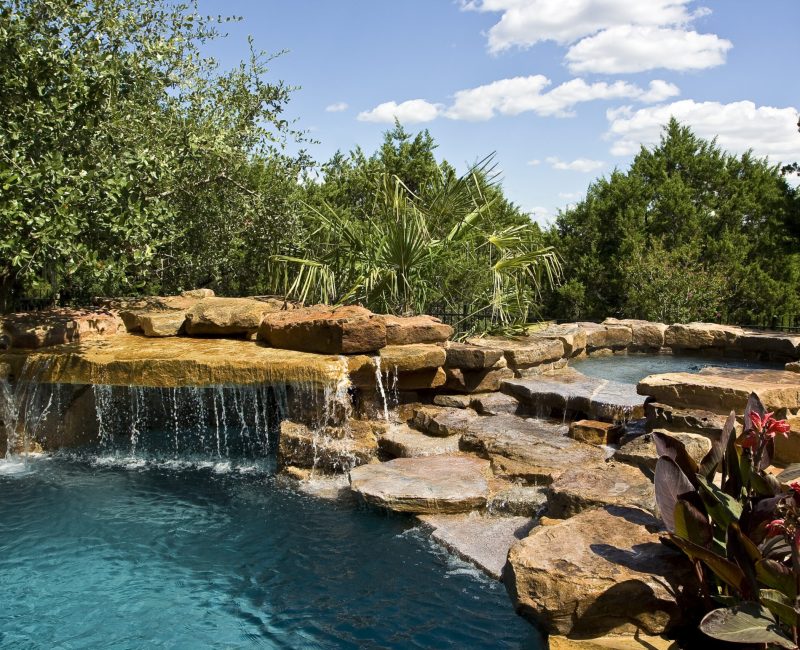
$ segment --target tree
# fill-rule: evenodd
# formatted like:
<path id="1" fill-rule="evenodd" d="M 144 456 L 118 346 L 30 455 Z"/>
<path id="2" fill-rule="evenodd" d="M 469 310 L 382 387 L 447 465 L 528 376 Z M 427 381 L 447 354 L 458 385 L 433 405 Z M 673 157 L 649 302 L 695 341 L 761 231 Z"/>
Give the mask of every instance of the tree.
<path id="1" fill-rule="evenodd" d="M 199 52 L 202 44 L 220 35 L 215 24 L 198 16 L 194 2 L 174 4 L 168 0 L 3 0 L 0 11 L 0 176 L 0 309 L 22 293 L 43 295 L 168 290 L 196 284 L 241 284 L 241 264 L 252 254 L 253 242 L 279 244 L 287 230 L 285 205 L 297 187 L 284 179 L 295 179 L 307 162 L 303 155 L 291 159 L 282 152 L 286 140 L 297 136 L 282 114 L 292 90 L 284 84 L 264 82 L 269 58 L 252 51 L 251 59 L 225 74 Z"/>
<path id="2" fill-rule="evenodd" d="M 627 172 L 616 170 L 607 178 L 598 179 L 590 187 L 584 200 L 560 215 L 548 237 L 565 253 L 565 276 L 571 280 L 551 296 L 550 306 L 557 315 L 603 318 L 610 315 L 685 320 L 717 318 L 747 324 L 793 318 L 800 313 L 800 202 L 777 168 L 749 153 L 737 157 L 721 150 L 714 141 L 703 140 L 673 119 L 666 125 L 659 144 L 651 149 L 641 148 Z"/>

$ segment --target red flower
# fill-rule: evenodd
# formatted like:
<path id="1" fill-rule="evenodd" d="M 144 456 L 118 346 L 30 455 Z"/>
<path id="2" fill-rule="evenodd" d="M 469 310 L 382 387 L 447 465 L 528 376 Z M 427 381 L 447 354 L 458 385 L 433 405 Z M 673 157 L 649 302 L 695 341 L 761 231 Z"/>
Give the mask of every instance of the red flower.
<path id="1" fill-rule="evenodd" d="M 794 493 L 794 495 L 798 498 L 800 498 L 800 479 L 799 479 L 788 484 L 788 485 Z"/>
<path id="2" fill-rule="evenodd" d="M 759 438 L 758 434 L 754 431 L 750 431 L 745 437 L 741 439 L 740 443 L 743 448 L 747 448 L 754 449 L 758 446 Z"/>
<path id="3" fill-rule="evenodd" d="M 772 537 L 780 535 L 785 532 L 785 528 L 784 519 L 776 519 L 766 524 L 767 536 Z"/>
<path id="4" fill-rule="evenodd" d="M 756 433 L 772 438 L 779 433 L 787 437 L 790 427 L 786 420 L 776 420 L 773 416 L 773 412 L 766 413 L 763 418 L 758 413 L 754 411 L 750 413 L 750 421 Z M 755 446 L 752 442 L 749 446 Z"/>

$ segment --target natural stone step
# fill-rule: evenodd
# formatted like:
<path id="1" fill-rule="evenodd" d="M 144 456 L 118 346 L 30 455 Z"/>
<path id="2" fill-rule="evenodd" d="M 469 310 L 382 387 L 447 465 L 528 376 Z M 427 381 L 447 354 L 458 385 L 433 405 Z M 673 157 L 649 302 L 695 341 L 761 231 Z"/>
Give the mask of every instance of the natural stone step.
<path id="1" fill-rule="evenodd" d="M 632 331 L 630 327 L 623 325 L 607 323 L 599 324 L 588 322 L 577 323 L 587 332 L 586 346 L 588 351 L 600 349 L 614 349 L 619 350 L 627 348 L 632 342 Z"/>
<path id="2" fill-rule="evenodd" d="M 800 374 L 781 370 L 755 370 L 711 367 L 702 369 L 699 373 L 671 373 L 652 375 L 639 382 L 637 389 L 639 394 L 653 397 L 655 401 L 679 408 L 707 410 L 720 415 L 727 415 L 732 409 L 739 414 L 743 412 L 750 394 L 755 393 L 769 411 L 784 413 L 786 409 L 793 410 L 800 408 Z"/>
<path id="3" fill-rule="evenodd" d="M 778 332 L 760 331 L 747 331 L 739 337 L 738 344 L 741 349 L 747 352 L 756 352 L 773 358 L 795 360 L 800 358 L 800 334 L 790 334 Z"/>
<path id="4" fill-rule="evenodd" d="M 608 635 L 591 639 L 571 639 L 563 636 L 551 635 L 548 639 L 549 650 L 680 650 L 678 643 L 660 636 L 641 634 L 637 633 L 636 635 Z"/>
<path id="5" fill-rule="evenodd" d="M 651 480 L 638 468 L 619 463 L 606 462 L 586 467 L 573 467 L 562 473 L 549 487 L 547 515 L 556 518 L 569 518 L 587 509 L 609 506 L 619 506 L 636 507 L 655 514 L 654 489 Z"/>
<path id="6" fill-rule="evenodd" d="M 440 346 L 433 344 L 411 344 L 407 345 L 390 345 L 379 350 L 381 371 L 388 375 L 426 370 L 434 370 L 444 365 L 446 358 L 445 350 Z"/>
<path id="7" fill-rule="evenodd" d="M 694 612 L 695 603 L 677 599 L 675 594 L 691 594 L 696 592 L 693 568 L 685 556 L 661 544 L 657 532 L 660 523 L 648 513 L 634 508 L 609 507 L 604 509 L 589 510 L 554 525 L 538 526 L 523 540 L 513 546 L 509 554 L 509 564 L 504 580 L 517 612 L 535 623 L 546 633 L 587 637 L 641 632 L 658 635 L 681 623 Z"/>
<path id="8" fill-rule="evenodd" d="M 447 388 L 452 391 L 470 394 L 491 392 L 498 391 L 503 380 L 513 378 L 515 373 L 508 367 L 492 367 L 481 370 L 465 370 L 454 368 L 446 368 Z"/>
<path id="9" fill-rule="evenodd" d="M 472 345 L 496 349 L 502 349 L 509 367 L 516 371 L 520 371 L 561 359 L 565 355 L 564 345 L 560 339 L 540 339 L 532 337 L 473 337 L 466 341 Z"/>
<path id="10" fill-rule="evenodd" d="M 580 443 L 565 436 L 566 426 L 550 422 L 505 415 L 492 417 L 480 417 L 469 424 L 468 431 L 461 435 L 460 448 L 464 451 L 472 452 L 491 460 L 494 473 L 498 476 L 510 479 L 516 479 L 534 484 L 549 484 L 570 467 L 589 465 L 605 459 L 605 452 L 600 448 Z"/>
<path id="11" fill-rule="evenodd" d="M 172 311 L 149 312 L 141 313 L 138 317 L 138 323 L 144 335 L 148 337 L 166 337 L 179 335 L 183 330 L 185 323 L 186 314 L 182 311 L 170 310 Z"/>
<path id="12" fill-rule="evenodd" d="M 250 298 L 239 298 L 209 297 L 196 302 L 186 313 L 185 330 L 189 336 L 229 336 L 253 334 L 257 331 L 265 314 L 273 312 L 280 312 L 291 308 L 291 304 L 275 299 L 258 300 Z"/>
<path id="13" fill-rule="evenodd" d="M 449 394 L 437 394 L 433 400 L 433 404 L 441 407 L 458 408 L 462 409 L 469 408 L 471 404 L 472 396 L 464 394 L 457 394 L 453 395 Z"/>
<path id="14" fill-rule="evenodd" d="M 389 456 L 396 458 L 409 458 L 450 454 L 458 453 L 458 439 L 455 435 L 450 437 L 430 436 L 415 430 L 404 424 L 392 424 L 378 439 L 378 447 Z"/>
<path id="15" fill-rule="evenodd" d="M 434 540 L 461 558 L 475 565 L 494 579 L 500 580 L 506 563 L 509 550 L 513 544 L 525 537 L 534 525 L 534 520 L 527 517 L 510 517 L 494 516 L 478 513 L 428 515 L 421 515 L 417 518 L 424 524 L 432 529 L 431 535 Z"/>
<path id="16" fill-rule="evenodd" d="M 658 455 L 652 433 L 644 435 L 637 437 L 621 446 L 614 454 L 613 458 L 617 461 L 632 465 L 654 473 Z M 672 437 L 683 443 L 689 455 L 699 464 L 711 448 L 711 439 L 701 434 L 685 432 L 677 432 L 657 430 Z"/>
<path id="17" fill-rule="evenodd" d="M 447 359 L 447 366 L 450 368 L 456 368 L 470 370 L 482 370 L 493 366 L 499 361 L 504 358 L 502 347 L 493 348 L 480 345 L 468 344 L 457 342 L 450 342 L 446 345 Z"/>
<path id="18" fill-rule="evenodd" d="M 472 399 L 471 405 L 479 414 L 483 415 L 494 416 L 504 414 L 512 415 L 518 413 L 521 409 L 519 402 L 512 396 L 497 392 L 494 392 L 485 394 L 475 395 Z"/>
<path id="19" fill-rule="evenodd" d="M 365 465 L 350 471 L 350 481 L 352 490 L 363 497 L 368 503 L 396 511 L 423 514 L 464 512 L 485 507 L 489 492 L 487 477 L 489 466 L 486 460 L 460 455 L 445 455 L 417 458 L 400 458 L 388 462 Z"/>
<path id="20" fill-rule="evenodd" d="M 416 428 L 432 436 L 453 436 L 460 435 L 467 431 L 470 422 L 478 417 L 472 410 L 459 409 L 431 406 L 422 406 L 415 409 L 411 424 Z"/>
<path id="21" fill-rule="evenodd" d="M 650 429 L 665 429 L 701 433 L 707 436 L 717 438 L 721 432 L 727 419 L 727 415 L 720 415 L 707 411 L 696 409 L 684 409 L 657 402 L 647 402 L 645 406 L 645 413 Z"/>
<path id="22" fill-rule="evenodd" d="M 690 323 L 686 324 L 674 324 L 669 326 L 665 334 L 665 345 L 674 349 L 698 350 L 708 348 L 725 348 L 736 347 L 741 336 L 745 333 L 742 328 L 710 323 Z"/>
<path id="23" fill-rule="evenodd" d="M 325 427 L 316 432 L 301 424 L 285 420 L 281 424 L 277 460 L 279 467 L 293 466 L 301 468 L 318 469 L 324 472 L 346 472 L 353 468 L 371 461 L 375 456 L 378 447 L 376 431 L 383 429 L 383 423 L 352 420 L 342 427 Z"/>
<path id="24" fill-rule="evenodd" d="M 532 412 L 547 415 L 554 411 L 561 412 L 580 412 L 592 419 L 612 421 L 621 421 L 643 417 L 644 411 L 644 399 L 637 394 L 635 385 L 589 377 L 571 368 L 567 368 L 551 374 L 539 376 L 535 378 L 507 380 L 501 386 L 502 391 L 513 396 L 530 408 Z"/>
<path id="25" fill-rule="evenodd" d="M 546 505 L 547 501 L 547 488 L 542 486 L 532 486 L 499 480 L 494 480 L 491 485 L 492 493 L 489 500 L 487 508 L 490 513 L 496 514 L 500 513 L 517 516 L 534 517 L 539 515 Z"/>
<path id="26" fill-rule="evenodd" d="M 386 325 L 387 345 L 404 345 L 424 343 L 441 343 L 447 341 L 453 334 L 453 328 L 436 318 L 424 315 L 409 317 L 399 317 L 391 315 L 383 315 L 383 319 Z"/>
<path id="27" fill-rule="evenodd" d="M 564 356 L 568 358 L 574 357 L 584 352 L 587 342 L 587 333 L 586 329 L 574 323 L 567 323 L 563 324 L 556 324 L 550 325 L 541 329 L 529 330 L 529 336 L 534 339 L 544 340 L 549 339 L 556 339 L 561 341 L 564 349 Z"/>

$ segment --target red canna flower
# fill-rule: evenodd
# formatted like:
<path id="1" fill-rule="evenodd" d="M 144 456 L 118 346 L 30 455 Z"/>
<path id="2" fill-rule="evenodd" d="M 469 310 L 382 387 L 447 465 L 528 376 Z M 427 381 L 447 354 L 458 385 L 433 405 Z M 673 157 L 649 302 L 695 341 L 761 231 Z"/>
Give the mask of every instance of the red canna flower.
<path id="1" fill-rule="evenodd" d="M 759 441 L 759 437 L 757 433 L 751 430 L 745 437 L 741 439 L 740 443 L 743 448 L 755 449 L 758 445 Z"/>
<path id="2" fill-rule="evenodd" d="M 787 436 L 790 430 L 790 426 L 786 420 L 776 420 L 773 416 L 773 412 L 766 413 L 763 418 L 757 412 L 750 412 L 750 421 L 754 429 L 755 433 L 763 435 L 773 439 L 777 433 Z M 747 446 L 755 446 L 753 443 Z"/>
<path id="3" fill-rule="evenodd" d="M 785 528 L 785 523 L 784 519 L 776 519 L 766 524 L 767 536 L 772 537 L 784 534 L 786 529 Z"/>

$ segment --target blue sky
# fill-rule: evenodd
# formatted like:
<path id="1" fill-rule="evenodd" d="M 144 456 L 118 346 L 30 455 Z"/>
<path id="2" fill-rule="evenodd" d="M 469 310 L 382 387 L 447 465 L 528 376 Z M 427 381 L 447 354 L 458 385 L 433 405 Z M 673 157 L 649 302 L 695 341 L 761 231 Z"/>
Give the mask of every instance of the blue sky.
<path id="1" fill-rule="evenodd" d="M 508 197 L 545 224 L 568 204 L 580 198 L 593 178 L 627 166 L 640 145 L 656 142 L 662 124 L 673 114 L 705 137 L 717 136 L 720 144 L 737 153 L 750 148 L 774 162 L 800 160 L 800 137 L 796 126 L 799 100 L 795 66 L 800 56 L 800 0 L 507 0 L 200 0 L 201 13 L 242 16 L 242 21 L 227 28 L 229 36 L 208 46 L 207 51 L 227 67 L 247 56 L 247 35 L 253 36 L 256 47 L 270 52 L 289 50 L 273 62 L 270 77 L 297 86 L 288 114 L 319 143 L 308 148 L 317 161 L 325 161 L 337 150 L 349 151 L 357 145 L 372 153 L 396 115 L 411 132 L 428 128 L 439 145 L 438 154 L 461 169 L 494 150 Z"/>

